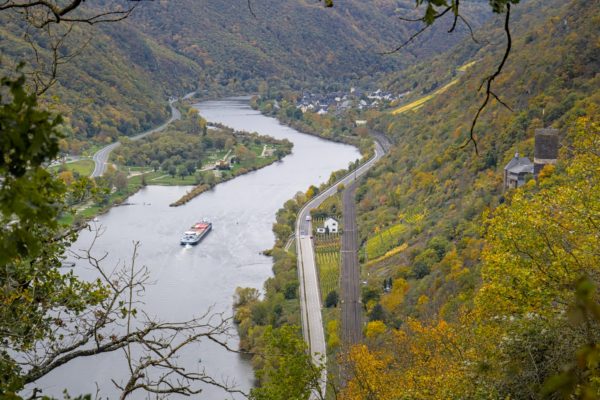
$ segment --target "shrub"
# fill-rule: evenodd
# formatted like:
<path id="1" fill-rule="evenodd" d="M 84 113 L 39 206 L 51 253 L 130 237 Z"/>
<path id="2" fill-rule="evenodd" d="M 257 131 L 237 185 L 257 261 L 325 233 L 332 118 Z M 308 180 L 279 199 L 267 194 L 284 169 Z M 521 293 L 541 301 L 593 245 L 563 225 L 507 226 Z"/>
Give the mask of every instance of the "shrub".
<path id="1" fill-rule="evenodd" d="M 337 307 L 339 299 L 338 293 L 334 290 L 329 292 L 326 297 L 325 304 L 326 307 L 329 308 L 333 307 Z"/>

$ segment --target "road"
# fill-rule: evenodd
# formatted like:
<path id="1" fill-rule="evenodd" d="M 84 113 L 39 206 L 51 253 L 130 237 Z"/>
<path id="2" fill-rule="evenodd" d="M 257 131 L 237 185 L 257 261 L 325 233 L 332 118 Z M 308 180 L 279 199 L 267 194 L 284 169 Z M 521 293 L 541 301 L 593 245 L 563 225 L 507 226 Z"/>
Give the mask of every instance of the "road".
<path id="1" fill-rule="evenodd" d="M 319 194 L 305 205 L 299 212 L 295 230 L 299 280 L 300 284 L 300 293 L 301 315 L 303 335 L 311 353 L 314 365 L 326 365 L 326 344 L 321 310 L 322 304 L 319 292 L 318 276 L 314 254 L 314 248 L 311 236 L 312 229 L 311 222 L 305 219 L 310 215 L 310 211 L 318 206 L 329 197 L 335 194 L 339 185 L 348 186 L 365 173 L 385 154 L 381 145 L 376 140 L 374 156 L 356 170 L 347 175 Z M 324 396 L 326 390 L 327 376 L 325 367 L 319 383 L 320 391 Z M 317 392 L 312 392 L 310 399 L 312 400 L 320 398 Z"/>
<path id="2" fill-rule="evenodd" d="M 93 160 L 95 164 L 94 170 L 91 175 L 91 177 L 99 177 L 103 175 L 106 170 L 110 153 L 121 144 L 117 141 L 98 150 L 93 156 Z M 173 106 L 173 103 L 177 100 L 170 100 L 169 105 L 171 109 L 171 117 L 164 123 L 158 127 L 154 128 L 132 137 L 131 140 L 138 140 L 153 133 L 164 130 L 170 123 L 181 118 L 181 114 L 178 109 Z"/>
<path id="3" fill-rule="evenodd" d="M 341 254 L 342 261 L 340 286 L 341 290 L 340 297 L 342 317 L 342 340 L 344 344 L 351 345 L 359 343 L 362 337 L 362 305 L 360 301 L 360 266 L 358 258 L 358 251 L 359 247 L 356 217 L 355 191 L 361 181 L 357 179 L 345 188 L 342 195 L 343 217 L 344 224 L 343 228 Z M 381 150 L 381 155 L 388 152 L 391 145 L 389 140 L 384 134 L 372 132 L 372 135 Z"/>

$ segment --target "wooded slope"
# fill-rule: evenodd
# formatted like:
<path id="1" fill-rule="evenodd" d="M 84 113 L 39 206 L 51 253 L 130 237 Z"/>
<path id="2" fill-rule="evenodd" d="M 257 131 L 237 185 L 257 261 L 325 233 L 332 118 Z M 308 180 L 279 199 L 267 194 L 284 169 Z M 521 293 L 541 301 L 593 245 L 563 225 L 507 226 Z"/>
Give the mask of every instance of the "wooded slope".
<path id="1" fill-rule="evenodd" d="M 474 398 L 485 393 L 490 398 L 538 398 L 547 388 L 578 381 L 580 394 L 586 384 L 585 365 L 568 377 L 549 379 L 569 367 L 589 331 L 566 318 L 578 287 L 578 279 L 588 276 L 597 287 L 597 257 L 587 247 L 595 240 L 598 194 L 593 187 L 579 188 L 582 198 L 568 197 L 593 174 L 597 175 L 598 159 L 593 155 L 597 144 L 600 97 L 600 49 L 597 42 L 600 17 L 596 2 L 574 1 L 530 2 L 520 4 L 513 20 L 513 49 L 503 72 L 494 82 L 494 91 L 512 108 L 512 112 L 494 101 L 485 111 L 476 128 L 479 155 L 466 141 L 471 121 L 484 96 L 477 91 L 483 78 L 494 71 L 503 54 L 503 31 L 492 29 L 478 35 L 485 45 L 479 49 L 470 44 L 459 47 L 452 54 L 388 79 L 394 86 L 414 85 L 416 96 L 431 93 L 432 82 L 439 86 L 457 78 L 458 82 L 417 109 L 394 115 L 385 112 L 373 125 L 396 140 L 397 146 L 358 190 L 359 225 L 365 244 L 361 257 L 370 281 L 362 296 L 372 325 L 367 330 L 369 347 L 356 348 L 351 357 L 359 371 L 389 384 L 379 398 L 392 398 L 400 393 L 412 398 Z M 502 185 L 503 168 L 517 151 L 533 160 L 534 129 L 550 126 L 561 130 L 561 159 L 557 168 L 545 171 L 537 187 L 532 181 L 526 188 L 504 192 Z M 365 388 L 357 381 L 349 387 L 348 398 L 361 398 Z M 580 263 L 560 257 L 565 248 L 581 256 Z M 383 292 L 384 279 L 393 280 L 392 290 Z M 454 72 L 469 61 L 477 61 L 464 72 Z M 584 214 L 568 214 L 565 210 L 585 210 Z M 569 234 L 579 238 L 571 242 Z"/>

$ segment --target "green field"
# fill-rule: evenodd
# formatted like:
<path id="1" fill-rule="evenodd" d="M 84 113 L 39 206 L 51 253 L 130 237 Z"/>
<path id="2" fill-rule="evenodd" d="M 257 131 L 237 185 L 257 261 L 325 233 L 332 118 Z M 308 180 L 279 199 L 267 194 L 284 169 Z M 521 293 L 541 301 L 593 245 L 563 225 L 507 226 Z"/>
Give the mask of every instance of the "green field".
<path id="1" fill-rule="evenodd" d="M 397 246 L 401 235 L 405 232 L 406 228 L 404 224 L 397 224 L 375 234 L 368 239 L 366 245 L 366 255 L 368 259 L 372 259 L 383 256 L 389 250 Z"/>
<path id="2" fill-rule="evenodd" d="M 150 167 L 132 166 L 120 166 L 119 169 L 130 173 L 139 173 L 143 171 L 147 185 L 163 185 L 167 186 L 172 185 L 197 185 L 196 175 L 188 175 L 182 178 L 179 174 L 174 177 L 161 170 L 155 172 Z M 276 160 L 276 156 L 266 157 L 259 157 L 263 149 L 263 145 L 252 145 L 248 148 L 257 156 L 254 160 L 235 164 L 228 170 L 222 171 L 222 173 L 227 173 L 236 176 L 247 171 L 264 167 Z M 228 151 L 220 150 L 207 155 L 203 162 L 203 165 L 212 164 L 232 154 Z M 134 182 L 141 182 L 141 175 L 136 175 L 128 178 Z M 202 173 L 209 173 L 209 171 L 205 171 Z"/>
<path id="3" fill-rule="evenodd" d="M 152 171 L 144 174 L 145 179 L 147 185 L 163 185 L 167 186 L 172 185 L 197 185 L 196 178 L 194 175 L 190 175 L 183 177 L 177 175 L 173 177 L 167 174 L 163 171 L 158 171 L 156 172 Z M 131 181 L 137 182 L 141 182 L 143 176 L 137 175 L 130 178 Z"/>
<path id="4" fill-rule="evenodd" d="M 94 169 L 94 162 L 91 160 L 78 160 L 80 161 L 71 162 L 60 165 L 56 165 L 51 167 L 49 167 L 49 171 L 54 172 L 58 172 L 61 168 L 65 168 L 68 170 L 78 174 L 81 176 L 87 176 L 91 175 Z"/>

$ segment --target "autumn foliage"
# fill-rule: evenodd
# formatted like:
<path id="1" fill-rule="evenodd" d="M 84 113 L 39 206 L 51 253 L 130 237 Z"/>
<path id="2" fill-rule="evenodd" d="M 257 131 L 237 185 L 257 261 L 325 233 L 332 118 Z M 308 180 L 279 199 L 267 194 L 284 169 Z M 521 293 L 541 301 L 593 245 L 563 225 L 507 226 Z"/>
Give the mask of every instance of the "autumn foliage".
<path id="1" fill-rule="evenodd" d="M 349 352 L 348 359 L 352 378 L 342 394 L 342 399 L 417 399 L 488 398 L 492 399 L 560 397 L 593 399 L 600 395 L 600 372 L 597 358 L 600 339 L 600 298 L 596 290 L 600 285 L 600 254 L 597 247 L 600 234 L 600 125 L 582 117 L 569 134 L 561 162 L 553 172 L 515 192 L 510 201 L 490 212 L 486 217 L 485 245 L 482 254 L 482 282 L 476 290 L 471 305 L 462 307 L 458 319 L 448 320 L 439 317 L 427 322 L 409 318 L 382 341 L 367 335 L 369 345 L 356 346 Z M 388 297 L 396 297 L 392 291 Z"/>

